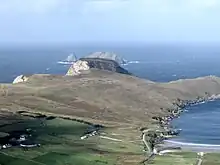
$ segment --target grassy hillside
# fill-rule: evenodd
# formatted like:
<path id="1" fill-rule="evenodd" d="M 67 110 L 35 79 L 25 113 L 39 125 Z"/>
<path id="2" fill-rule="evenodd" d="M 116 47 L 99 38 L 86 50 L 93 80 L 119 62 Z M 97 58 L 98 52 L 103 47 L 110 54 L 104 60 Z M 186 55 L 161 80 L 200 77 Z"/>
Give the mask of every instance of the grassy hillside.
<path id="1" fill-rule="evenodd" d="M 0 150 L 0 164 L 3 165 L 62 165 L 100 165 L 107 165 L 124 164 L 128 165 L 139 164 L 145 157 L 142 151 L 141 143 L 124 141 L 115 141 L 101 138 L 100 136 L 91 137 L 85 140 L 81 140 L 80 137 L 85 132 L 88 127 L 88 125 L 73 121 L 61 119 L 53 119 L 55 120 L 45 121 L 43 126 L 40 120 L 29 120 L 19 124 L 14 124 L 3 127 L 0 130 L 2 132 L 7 131 L 20 130 L 26 128 L 31 128 L 36 132 L 32 135 L 36 137 L 37 142 L 41 143 L 42 146 L 38 148 L 33 148 L 26 151 L 20 148 L 13 148 L 4 150 Z M 158 156 L 152 161 L 149 163 L 157 165 L 176 165 L 174 164 L 184 165 L 195 164 L 197 156 L 196 153 L 183 152 L 174 154 L 162 156 Z M 205 155 L 204 164 L 213 165 L 220 163 L 219 154 L 209 154 Z M 104 129 L 102 132 L 103 136 L 109 137 L 113 129 Z"/>
<path id="2" fill-rule="evenodd" d="M 163 116 L 168 114 L 167 108 L 173 108 L 173 103 L 177 98 L 182 99 L 193 99 L 207 95 L 220 94 L 220 78 L 214 77 L 207 77 L 189 80 L 184 80 L 167 83 L 156 83 L 131 76 L 108 72 L 97 71 L 93 71 L 88 74 L 71 77 L 48 75 L 37 75 L 31 76 L 27 82 L 18 84 L 2 84 L 0 92 L 0 132 L 4 133 L 8 131 L 30 127 L 36 131 L 36 140 L 43 145 L 38 148 L 30 149 L 29 151 L 25 151 L 19 148 L 15 148 L 4 150 L 0 150 L 0 165 L 39 164 L 54 165 L 96 164 L 100 165 L 104 164 L 115 165 L 113 164 L 128 165 L 139 164 L 147 155 L 142 151 L 143 147 L 140 136 L 141 132 L 139 131 L 141 127 L 151 128 L 153 124 L 152 119 L 153 116 Z M 171 155 L 157 156 L 151 163 L 161 165 L 170 165 L 175 164 L 184 165 L 195 164 L 197 157 L 196 153 L 185 152 Z M 100 124 L 104 126 L 101 136 L 95 136 L 85 140 L 81 140 L 80 137 L 87 128 L 89 123 Z M 38 113 L 60 117 L 53 120 L 44 121 L 43 126 L 41 121 L 23 117 L 15 114 L 24 110 L 28 114 Z M 219 154 L 207 154 L 204 158 L 203 164 L 212 165 L 220 163 L 218 159 Z M 7 118 L 3 115 L 10 113 Z M 83 123 L 78 121 L 85 121 Z"/>

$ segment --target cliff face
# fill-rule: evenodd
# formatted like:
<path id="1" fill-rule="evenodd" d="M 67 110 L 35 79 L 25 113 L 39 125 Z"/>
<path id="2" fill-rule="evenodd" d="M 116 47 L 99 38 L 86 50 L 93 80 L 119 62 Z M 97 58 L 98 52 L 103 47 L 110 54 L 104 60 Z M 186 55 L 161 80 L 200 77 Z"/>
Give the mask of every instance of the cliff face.
<path id="1" fill-rule="evenodd" d="M 21 76 L 18 76 L 14 79 L 13 84 L 24 82 L 26 82 L 28 79 L 28 77 L 23 75 L 19 75 Z"/>
<path id="2" fill-rule="evenodd" d="M 125 69 L 119 65 L 116 61 L 107 59 L 97 58 L 82 58 L 79 60 L 86 61 L 87 61 L 90 68 L 104 70 L 115 72 L 123 74 L 132 74 L 130 73 Z"/>
<path id="3" fill-rule="evenodd" d="M 71 66 L 66 74 L 68 76 L 73 76 L 81 74 L 82 71 L 85 71 L 90 69 L 90 68 L 87 61 L 84 61 L 80 60 L 76 62 Z"/>
<path id="4" fill-rule="evenodd" d="M 99 58 L 80 58 L 80 60 L 73 64 L 68 71 L 66 75 L 71 76 L 78 75 L 83 71 L 87 71 L 91 69 L 105 70 L 108 71 L 115 72 L 123 74 L 130 74 L 127 70 L 121 67 L 116 61 L 107 59 Z"/>

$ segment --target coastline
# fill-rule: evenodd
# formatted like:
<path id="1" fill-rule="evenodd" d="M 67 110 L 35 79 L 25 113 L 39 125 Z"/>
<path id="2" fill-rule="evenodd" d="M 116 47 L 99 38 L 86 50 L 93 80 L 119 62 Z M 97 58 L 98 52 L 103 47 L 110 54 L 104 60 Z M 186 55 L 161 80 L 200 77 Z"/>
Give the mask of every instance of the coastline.
<path id="1" fill-rule="evenodd" d="M 183 151 L 199 152 L 218 153 L 220 152 L 220 145 L 205 144 L 189 143 L 182 142 L 169 140 L 165 140 L 164 142 L 164 146 L 169 147 L 167 146 L 174 147 L 181 147 Z"/>
<path id="2" fill-rule="evenodd" d="M 167 137 L 169 138 L 162 139 L 159 145 L 161 147 L 165 148 L 169 147 L 174 148 L 181 148 L 181 150 L 185 151 L 198 152 L 219 153 L 220 151 L 220 143 L 219 145 L 211 144 L 206 144 L 192 143 L 177 141 L 171 139 L 174 137 Z M 162 127 L 165 131 L 168 127 L 169 130 L 173 130 L 172 124 L 171 123 L 173 119 L 180 118 L 182 113 L 186 112 L 183 110 L 189 107 L 194 106 L 195 106 L 199 104 L 204 104 L 211 101 L 215 101 L 220 99 L 220 94 L 215 94 L 217 95 L 213 95 L 205 97 L 199 97 L 195 100 L 179 100 L 179 103 L 173 103 L 178 106 L 177 107 L 177 108 L 172 109 L 172 111 L 178 111 L 177 115 L 174 118 L 173 114 L 164 117 L 165 119 L 169 119 L 167 120 L 163 120 L 165 121 L 164 123 L 159 125 L 159 127 Z M 179 134 L 174 135 L 177 136 L 179 136 Z"/>
<path id="3" fill-rule="evenodd" d="M 77 119 L 103 125 L 110 129 L 118 135 L 116 136 L 109 132 L 109 137 L 115 139 L 123 140 L 124 142 L 135 141 L 138 148 L 143 147 L 140 143 L 140 128 L 142 128 L 143 142 L 146 134 L 146 144 L 150 146 L 145 152 L 158 155 L 164 155 L 166 151 L 175 150 L 182 153 L 186 150 L 191 152 L 195 150 L 177 146 L 177 145 L 168 146 L 166 141 L 174 136 L 178 136 L 179 130 L 173 129 L 170 123 L 173 119 L 181 116 L 185 108 L 201 103 L 218 99 L 220 96 L 220 78 L 210 76 L 165 83 L 160 83 L 149 81 L 134 76 L 105 71 L 91 69 L 90 72 L 86 72 L 76 76 L 40 75 L 33 75 L 28 77 L 28 81 L 10 85 L 2 90 L 2 96 L 1 101 L 6 105 L 4 108 L 14 112 L 18 112 L 23 110 L 30 113 L 39 112 L 42 114 L 49 114 L 52 116 L 65 116 L 68 118 Z M 5 104 L 9 101 L 13 103 L 10 105 Z M 142 127 L 147 126 L 146 129 Z"/>

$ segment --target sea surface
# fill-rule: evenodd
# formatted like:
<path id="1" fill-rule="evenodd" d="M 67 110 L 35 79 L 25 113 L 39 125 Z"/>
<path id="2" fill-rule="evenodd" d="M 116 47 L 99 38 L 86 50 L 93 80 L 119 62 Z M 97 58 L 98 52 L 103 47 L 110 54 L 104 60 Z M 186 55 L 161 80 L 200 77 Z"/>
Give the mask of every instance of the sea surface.
<path id="1" fill-rule="evenodd" d="M 183 130 L 180 134 L 181 135 L 173 140 L 177 142 L 189 143 L 204 144 L 208 144 L 219 145 L 220 143 L 220 100 L 215 100 L 217 101 L 212 101 L 205 103 L 193 106 L 187 109 L 187 111 L 183 113 L 179 119 L 175 119 L 172 123 L 172 125 Z"/>
<path id="2" fill-rule="evenodd" d="M 82 57 L 92 52 L 99 51 L 109 51 L 114 52 L 131 61 L 139 61 L 139 63 L 130 64 L 125 66 L 129 71 L 142 78 L 148 79 L 159 82 L 166 82 L 179 79 L 192 78 L 202 76 L 213 75 L 220 76 L 220 45 L 160 45 L 153 44 L 149 45 L 116 45 L 118 46 L 111 45 L 99 46 L 89 45 L 54 46 L 18 47 L 0 47 L 0 83 L 11 83 L 15 77 L 21 74 L 49 73 L 52 74 L 64 74 L 68 71 L 68 66 L 58 65 L 57 61 L 65 59 L 70 53 L 75 52 L 78 57 Z M 182 115 L 180 119 L 173 121 L 173 125 L 183 130 L 178 138 L 172 140 L 174 141 L 186 143 L 203 144 L 211 144 L 220 145 L 220 101 L 215 101 L 206 103 L 191 107 Z"/>

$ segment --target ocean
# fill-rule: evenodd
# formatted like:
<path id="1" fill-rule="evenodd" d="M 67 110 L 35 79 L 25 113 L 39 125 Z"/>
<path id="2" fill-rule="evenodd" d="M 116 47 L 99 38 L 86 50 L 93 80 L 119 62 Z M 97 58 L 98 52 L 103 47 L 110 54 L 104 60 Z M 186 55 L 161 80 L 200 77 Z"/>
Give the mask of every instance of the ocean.
<path id="1" fill-rule="evenodd" d="M 11 83 L 17 75 L 26 74 L 46 73 L 53 74 L 65 74 L 69 70 L 67 66 L 57 64 L 57 61 L 65 59 L 70 53 L 75 52 L 78 57 L 82 57 L 92 52 L 99 51 L 109 51 L 114 52 L 131 61 L 139 61 L 139 63 L 128 64 L 124 67 L 139 77 L 158 82 L 165 82 L 187 78 L 193 78 L 201 76 L 213 75 L 220 76 L 220 47 L 216 45 L 162 45 L 150 44 L 152 45 L 119 45 L 115 46 L 111 45 L 99 46 L 86 45 L 82 46 L 54 46 L 45 47 L 47 46 L 27 47 L 0 47 L 0 83 Z M 206 144 L 213 144 L 220 145 L 220 101 L 215 101 L 203 104 L 202 104 L 189 108 L 187 113 L 182 114 L 181 118 L 174 121 L 172 124 L 183 130 L 178 138 L 174 139 L 174 141 L 187 143 Z"/>
<path id="2" fill-rule="evenodd" d="M 220 131 L 219 133 L 220 128 L 220 100 L 215 100 L 217 101 L 213 101 L 201 104 L 188 108 L 186 112 L 182 114 L 180 118 L 179 119 L 175 119 L 172 124 L 176 127 L 180 128 L 184 131 L 181 132 L 179 137 L 175 138 L 175 141 L 187 143 L 208 144 L 220 145 Z"/>

